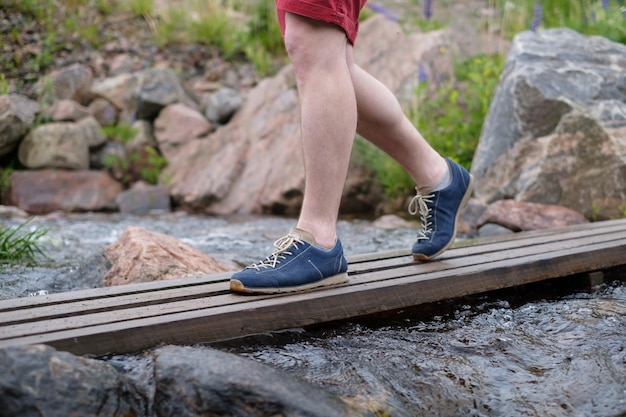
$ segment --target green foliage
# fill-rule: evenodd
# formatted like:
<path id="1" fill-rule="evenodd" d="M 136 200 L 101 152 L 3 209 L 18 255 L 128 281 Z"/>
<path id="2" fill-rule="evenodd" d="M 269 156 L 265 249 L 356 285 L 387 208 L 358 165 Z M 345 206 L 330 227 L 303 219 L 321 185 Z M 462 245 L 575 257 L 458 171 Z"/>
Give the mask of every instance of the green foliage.
<path id="1" fill-rule="evenodd" d="M 504 59 L 500 54 L 474 57 L 455 65 L 455 82 L 447 81 L 438 85 L 427 82 L 420 83 L 415 92 L 415 104 L 408 112 L 408 117 L 434 148 L 443 155 L 452 159 L 469 169 L 471 165 L 475 149 L 478 143 L 485 118 L 487 114 L 493 93 L 504 65 Z M 355 152 L 358 162 L 366 164 L 375 172 L 378 181 L 388 198 L 393 198 L 412 189 L 415 185 L 412 179 L 400 165 L 395 162 L 392 158 L 362 139 L 358 138 L 355 144 Z"/>
<path id="2" fill-rule="evenodd" d="M 36 228 L 28 232 L 24 230 L 26 226 L 30 221 L 30 219 L 17 227 L 9 228 L 0 228 L 0 264 L 12 263 L 29 262 L 34 261 L 37 254 L 44 255 L 40 247 L 38 242 L 40 238 L 47 234 L 48 229 Z"/>
<path id="3" fill-rule="evenodd" d="M 10 178 L 14 170 L 12 167 L 8 167 L 4 168 L 0 168 L 0 194 L 5 190 L 9 188 L 11 181 L 10 183 Z"/>
<path id="4" fill-rule="evenodd" d="M 151 147 L 147 146 L 143 148 L 144 164 L 140 169 L 140 175 L 143 180 L 151 184 L 158 184 L 160 173 L 167 165 L 167 159 L 160 155 L 158 151 Z"/>
<path id="5" fill-rule="evenodd" d="M 104 135 L 109 139 L 120 142 L 124 144 L 128 143 L 131 139 L 137 135 L 138 130 L 128 123 L 123 122 L 116 125 L 103 126 L 101 129 Z"/>
<path id="6" fill-rule="evenodd" d="M 127 155 L 112 154 L 106 155 L 103 159 L 103 164 L 110 172 L 112 176 L 127 185 L 137 180 L 141 179 L 151 184 L 157 184 L 160 173 L 167 165 L 167 160 L 154 148 L 150 146 L 145 146 L 141 149 L 132 151 Z M 120 143 L 127 144 L 137 135 L 138 130 L 128 123 L 120 123 L 120 124 L 102 127 L 102 131 L 109 140 L 115 141 Z"/>
<path id="7" fill-rule="evenodd" d="M 149 16 L 153 14 L 154 7 L 153 0 L 131 0 L 124 3 L 125 7 L 132 13 L 138 16 Z"/>
<path id="8" fill-rule="evenodd" d="M 504 65 L 504 58 L 500 55 L 476 56 L 456 65 L 455 72 L 456 82 L 447 81 L 437 86 L 433 93 L 429 88 L 429 83 L 421 83 L 416 92 L 416 104 L 410 112 L 409 116 L 418 129 L 437 151 L 444 155 L 452 158 L 465 167 L 470 169 L 474 152 L 479 140 L 485 118 L 487 114 L 492 97 Z"/>
<path id="9" fill-rule="evenodd" d="M 406 172 L 395 160 L 378 148 L 358 135 L 354 144 L 353 160 L 355 163 L 367 166 L 374 172 L 377 183 L 381 186 L 386 197 L 392 199 L 406 193 L 415 187 L 415 184 L 410 176 Z"/>
<path id="10" fill-rule="evenodd" d="M 598 35 L 620 43 L 626 43 L 626 5 L 622 2 L 615 0 L 610 1 L 588 0 L 525 0 L 513 2 L 505 0 L 497 0 L 496 4 L 500 13 L 500 21 L 499 25 L 502 35 L 510 39 L 519 32 L 533 28 L 545 28 L 566 27 L 586 35 Z"/>
<path id="11" fill-rule="evenodd" d="M 4 74 L 0 72 L 0 95 L 5 95 L 10 93 L 10 87 L 9 83 L 6 79 Z"/>
<path id="12" fill-rule="evenodd" d="M 155 28 L 155 38 L 158 45 L 163 46 L 187 42 L 200 43 L 216 47 L 227 59 L 232 60 L 245 57 L 254 65 L 258 73 L 262 76 L 267 76 L 276 71 L 283 62 L 281 58 L 285 56 L 282 38 L 274 9 L 274 0 L 255 0 L 251 2 L 239 2 L 231 1 L 219 2 L 215 0 L 200 1 L 190 10 L 171 8 L 166 15 L 162 16 Z M 249 16 L 245 24 L 239 24 L 232 19 L 239 14 Z"/>

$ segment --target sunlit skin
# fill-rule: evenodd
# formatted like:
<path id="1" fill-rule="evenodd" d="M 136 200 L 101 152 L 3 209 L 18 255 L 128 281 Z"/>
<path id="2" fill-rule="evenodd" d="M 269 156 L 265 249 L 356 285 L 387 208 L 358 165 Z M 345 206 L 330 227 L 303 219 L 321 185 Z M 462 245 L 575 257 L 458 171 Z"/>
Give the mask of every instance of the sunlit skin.
<path id="1" fill-rule="evenodd" d="M 359 134 L 386 152 L 403 166 L 420 187 L 433 186 L 444 176 L 447 169 L 447 163 L 424 139 L 404 114 L 398 101 L 389 89 L 353 62 L 353 47 L 342 29 L 338 26 L 286 13 L 285 45 L 295 71 L 301 107 L 301 130 L 305 170 L 305 192 L 303 204 L 297 227 L 312 233 L 319 245 L 330 248 L 335 244 L 337 219 L 355 133 Z"/>

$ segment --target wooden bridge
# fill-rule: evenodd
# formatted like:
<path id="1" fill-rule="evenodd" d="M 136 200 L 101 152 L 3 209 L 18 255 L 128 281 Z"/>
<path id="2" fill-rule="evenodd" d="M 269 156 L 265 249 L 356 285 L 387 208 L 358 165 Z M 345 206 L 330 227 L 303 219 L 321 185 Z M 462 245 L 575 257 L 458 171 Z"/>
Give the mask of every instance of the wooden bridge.
<path id="1" fill-rule="evenodd" d="M 617 270 L 624 278 L 626 261 L 626 219 L 547 230 L 521 233 L 458 243 L 434 262 L 415 263 L 408 252 L 393 251 L 352 257 L 349 261 L 349 283 L 339 287 L 297 294 L 265 296 L 248 296 L 232 294 L 228 291 L 228 274 L 207 275 L 202 277 L 79 291 L 0 301 L 0 348 L 12 345 L 43 343 L 79 355 L 135 352 L 161 344 L 190 344 L 228 340 L 256 334 L 364 316 L 472 294 L 521 285 L 548 279 L 588 273 L 601 279 L 603 271 Z"/>

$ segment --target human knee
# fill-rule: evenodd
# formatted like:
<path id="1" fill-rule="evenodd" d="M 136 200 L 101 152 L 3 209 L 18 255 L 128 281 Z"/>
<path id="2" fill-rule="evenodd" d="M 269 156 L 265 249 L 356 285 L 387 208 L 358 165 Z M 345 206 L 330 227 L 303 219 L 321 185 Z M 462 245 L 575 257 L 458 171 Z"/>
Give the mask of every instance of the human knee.
<path id="1" fill-rule="evenodd" d="M 287 23 L 284 38 L 285 46 L 290 59 L 293 64 L 296 71 L 303 71 L 316 66 L 322 66 L 327 68 L 335 62 L 345 62 L 346 59 L 345 52 L 347 41 L 345 34 L 340 28 L 335 25 L 291 14 L 287 14 L 286 19 Z"/>

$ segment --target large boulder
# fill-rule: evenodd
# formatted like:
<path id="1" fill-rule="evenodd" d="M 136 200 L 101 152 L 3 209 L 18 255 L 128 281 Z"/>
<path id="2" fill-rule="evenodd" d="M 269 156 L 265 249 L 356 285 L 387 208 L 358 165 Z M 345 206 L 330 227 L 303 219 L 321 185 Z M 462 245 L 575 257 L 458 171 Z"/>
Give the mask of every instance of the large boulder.
<path id="1" fill-rule="evenodd" d="M 168 346 L 155 350 L 154 370 L 156 389 L 154 404 L 156 414 L 160 416 L 218 416 L 247 417 L 260 416 L 344 417 L 373 415 L 374 413 L 352 408 L 338 398 L 283 372 L 239 356 L 215 350 L 186 347 Z"/>
<path id="2" fill-rule="evenodd" d="M 541 32 L 524 32 L 515 38 L 498 87 L 494 96 L 472 167 L 472 173 L 476 179 L 475 197 L 487 203 L 507 198 L 522 201 L 565 206 L 594 219 L 621 217 L 626 207 L 626 140 L 626 46 L 598 37 L 587 37 L 567 29 L 554 29 Z"/>
<path id="3" fill-rule="evenodd" d="M 52 348 L 44 345 L 34 345 L 0 349 L 0 416 L 64 417 L 71 416 L 94 417 L 122 417 L 146 415 L 147 407 L 130 381 L 112 366 L 102 361 L 79 357 L 63 352 L 58 352 Z"/>
<path id="4" fill-rule="evenodd" d="M 31 213 L 43 214 L 59 210 L 71 212 L 76 211 L 97 211 L 114 210 L 116 206 L 115 199 L 122 190 L 122 185 L 105 172 L 84 170 L 76 171 L 46 170 L 30 171 L 16 171 L 11 174 L 10 181 L 10 189 L 8 195 L 8 203 Z"/>
<path id="5" fill-rule="evenodd" d="M 300 110 L 293 68 L 289 65 L 273 77 L 264 79 L 249 93 L 245 102 L 229 123 L 205 139 L 193 140 L 182 146 L 162 175 L 162 182 L 167 184 L 174 201 L 188 210 L 217 214 L 270 212 L 277 214 L 296 214 L 301 206 L 304 186 L 304 171 L 300 138 L 299 114 Z M 355 61 L 378 78 L 400 97 L 414 88 L 418 81 L 416 69 L 420 63 L 450 59 L 442 54 L 448 38 L 444 32 L 404 35 L 399 25 L 380 15 L 364 21 L 355 53 Z M 348 182 L 351 187 L 363 187 L 362 183 Z M 344 195 L 352 195 L 347 189 Z M 365 176 L 370 183 L 372 178 Z"/>

